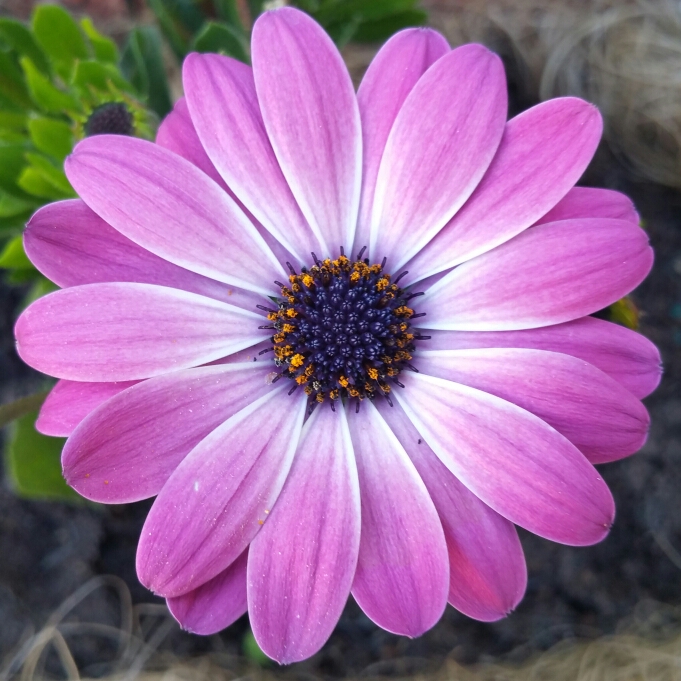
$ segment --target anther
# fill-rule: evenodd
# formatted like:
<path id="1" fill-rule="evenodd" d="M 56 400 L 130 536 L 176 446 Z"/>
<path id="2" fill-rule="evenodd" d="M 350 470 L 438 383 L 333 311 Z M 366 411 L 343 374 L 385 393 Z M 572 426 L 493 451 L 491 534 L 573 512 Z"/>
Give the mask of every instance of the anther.
<path id="1" fill-rule="evenodd" d="M 405 365 L 413 372 L 418 373 L 420 373 L 418 369 L 412 365 L 410 364 Z"/>
<path id="2" fill-rule="evenodd" d="M 257 307 L 256 308 L 266 312 L 276 314 L 277 311 L 259 304 L 255 306 Z"/>
<path id="3" fill-rule="evenodd" d="M 287 261 L 286 264 L 290 272 L 293 276 L 297 276 L 297 273 L 290 262 Z"/>
<path id="4" fill-rule="evenodd" d="M 425 295 L 425 292 L 418 292 L 416 293 L 412 293 L 406 296 L 406 300 L 408 301 L 416 297 L 422 296 Z"/>
<path id="5" fill-rule="evenodd" d="M 258 354 L 261 355 L 265 354 L 269 352 L 273 352 L 275 348 L 271 347 L 269 348 L 267 348 L 259 352 Z"/>
<path id="6" fill-rule="evenodd" d="M 259 328 L 257 329 L 263 329 L 268 330 L 275 329 L 275 327 L 273 326 L 262 325 L 257 327 Z"/>
<path id="7" fill-rule="evenodd" d="M 297 390 L 299 386 L 298 384 L 294 384 L 294 386 L 289 390 L 287 394 L 290 396 L 291 395 Z"/>
<path id="8" fill-rule="evenodd" d="M 394 383 L 400 387 L 403 388 L 405 387 L 404 384 L 400 382 L 397 378 L 394 378 L 392 379 L 393 383 Z"/>
<path id="9" fill-rule="evenodd" d="M 412 314 L 410 318 L 410 319 L 414 319 L 426 316 L 427 313 L 423 312 L 425 313 Z"/>
<path id="10" fill-rule="evenodd" d="M 387 256 L 383 258 L 381 265 L 381 269 L 383 269 L 384 268 L 387 261 Z"/>
<path id="11" fill-rule="evenodd" d="M 340 246 L 340 255 L 344 257 L 344 250 L 343 246 Z"/>
<path id="12" fill-rule="evenodd" d="M 311 252 L 312 257 L 315 264 L 315 265 L 319 266 L 321 263 L 321 262 L 318 258 L 314 252 Z"/>
<path id="13" fill-rule="evenodd" d="M 274 283 L 280 288 L 284 288 L 285 284 L 284 284 L 280 282 L 275 280 Z"/>
<path id="14" fill-rule="evenodd" d="M 405 276 L 410 272 L 406 270 L 401 273 L 394 279 L 392 283 L 395 284 L 396 284 Z"/>
<path id="15" fill-rule="evenodd" d="M 432 336 L 428 335 L 429 336 L 425 336 L 418 334 L 413 337 L 417 340 L 428 340 L 432 338 Z"/>
<path id="16" fill-rule="evenodd" d="M 362 257 L 367 247 L 365 246 L 363 246 L 359 252 L 357 256 L 357 260 L 360 261 L 362 260 Z"/>

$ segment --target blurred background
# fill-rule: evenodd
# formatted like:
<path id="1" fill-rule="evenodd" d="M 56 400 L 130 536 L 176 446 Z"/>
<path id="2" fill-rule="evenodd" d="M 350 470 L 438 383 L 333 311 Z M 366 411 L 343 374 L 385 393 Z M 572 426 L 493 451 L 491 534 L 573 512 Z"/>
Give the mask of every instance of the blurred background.
<path id="1" fill-rule="evenodd" d="M 286 675 L 323 677 L 432 675 L 450 678 L 681 679 L 681 148 L 681 4 L 665 0 L 317 0 L 265 3 L 258 0 L 69 0 L 44 6 L 27 0 L 0 0 L 0 411 L 4 457 L 0 490 L 0 679 L 103 677 L 129 678 L 156 670 L 159 678 L 232 678 L 245 674 L 282 675 L 265 660 L 252 639 L 246 616 L 217 637 L 201 638 L 181 633 L 160 602 L 139 585 L 134 572 L 135 545 L 150 502 L 106 507 L 83 503 L 64 486 L 58 456 L 63 441 L 39 436 L 33 429 L 34 414 L 51 383 L 21 363 L 13 348 L 12 326 L 23 306 L 52 288 L 29 264 L 21 247 L 21 229 L 32 212 L 46 202 L 75 195 L 60 167 L 75 142 L 87 133 L 97 109 L 111 102 L 124 103 L 132 117 L 132 134 L 152 139 L 158 122 L 180 95 L 179 65 L 187 51 L 219 51 L 247 62 L 250 24 L 264 7 L 291 3 L 315 15 L 339 45 L 356 83 L 382 41 L 404 26 L 431 25 L 444 33 L 453 46 L 472 41 L 485 43 L 505 60 L 511 96 L 510 116 L 555 95 L 578 95 L 598 105 L 605 119 L 605 139 L 580 185 L 613 188 L 632 196 L 657 255 L 652 275 L 629 297 L 603 312 L 603 316 L 641 331 L 660 347 L 665 368 L 662 384 L 646 402 L 653 420 L 648 444 L 633 458 L 599 467 L 617 502 L 617 518 L 608 539 L 596 546 L 578 549 L 557 545 L 520 531 L 530 572 L 527 593 L 517 610 L 500 623 L 480 624 L 449 608 L 436 628 L 414 641 L 378 630 L 351 601 L 334 634 L 319 654 L 286 670 Z"/>

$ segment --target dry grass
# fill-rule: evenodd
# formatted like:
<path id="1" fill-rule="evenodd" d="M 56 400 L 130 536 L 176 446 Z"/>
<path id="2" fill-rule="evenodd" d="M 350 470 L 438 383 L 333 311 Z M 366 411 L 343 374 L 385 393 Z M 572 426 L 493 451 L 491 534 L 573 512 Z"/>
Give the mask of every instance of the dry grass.
<path id="1" fill-rule="evenodd" d="M 606 142 L 636 176 L 681 189 L 681 4 L 672 0 L 427 0 L 423 3 L 430 9 L 433 24 L 444 31 L 453 44 L 475 41 L 483 42 L 506 56 L 516 66 L 521 87 L 530 99 L 570 95 L 580 96 L 596 104 L 604 115 Z"/>
<path id="2" fill-rule="evenodd" d="M 163 641 L 178 628 L 163 605 L 132 605 L 129 592 L 118 577 L 97 577 L 88 582 L 55 611 L 41 631 L 27 637 L 0 669 L 0 681 L 46 681 L 57 678 L 75 681 L 90 677 L 82 676 L 69 646 L 76 638 L 85 635 L 116 646 L 116 654 L 103 678 L 109 681 L 233 681 L 240 679 L 255 681 L 300 678 L 294 666 L 287 669 L 265 669 L 246 659 L 218 652 L 188 659 L 180 659 L 162 647 Z M 591 641 L 567 640 L 518 666 L 500 661 L 466 667 L 449 660 L 435 673 L 403 677 L 392 675 L 391 679 L 408 678 L 418 681 L 678 681 L 681 677 L 681 609 L 652 602 L 643 602 L 627 620 L 621 623 L 616 634 Z M 118 626 L 80 621 L 72 615 L 74 611 L 96 589 L 110 589 L 116 596 L 120 609 Z M 360 679 L 380 679 L 367 670 Z M 51 674 L 46 671 L 46 659 L 52 655 Z"/>

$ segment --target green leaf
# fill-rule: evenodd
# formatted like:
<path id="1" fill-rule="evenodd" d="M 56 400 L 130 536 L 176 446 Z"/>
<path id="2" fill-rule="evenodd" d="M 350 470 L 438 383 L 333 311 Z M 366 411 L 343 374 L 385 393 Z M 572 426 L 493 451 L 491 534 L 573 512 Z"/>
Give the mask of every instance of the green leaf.
<path id="1" fill-rule="evenodd" d="M 188 33 L 177 21 L 168 9 L 167 3 L 162 0 L 148 0 L 148 4 L 156 16 L 158 22 L 170 46 L 178 60 L 182 61 L 188 52 Z"/>
<path id="2" fill-rule="evenodd" d="M 244 28 L 240 14 L 238 9 L 237 0 L 213 0 L 213 2 L 217 16 L 222 20 L 237 30 L 243 32 Z"/>
<path id="3" fill-rule="evenodd" d="M 56 5 L 40 5 L 35 9 L 32 22 L 33 32 L 37 41 L 54 64 L 57 71 L 66 81 L 69 77 L 74 63 L 80 59 L 85 59 L 89 57 L 89 53 L 84 34 L 76 22 L 67 11 Z"/>
<path id="4" fill-rule="evenodd" d="M 15 400 L 9 403 L 0 404 L 0 430 L 13 421 L 29 413 L 34 412 L 40 407 L 45 400 L 49 391 L 45 390 Z"/>
<path id="5" fill-rule="evenodd" d="M 0 218 L 6 218 L 20 215 L 35 208 L 35 202 L 31 202 L 0 189 Z"/>
<path id="6" fill-rule="evenodd" d="M 264 0 L 247 0 L 248 7 L 252 21 L 254 21 L 261 14 L 263 10 Z"/>
<path id="7" fill-rule="evenodd" d="M 33 265 L 30 261 L 25 253 L 23 246 L 23 237 L 19 235 L 8 242 L 0 254 L 0 268 L 7 269 L 19 269 L 21 270 L 34 269 Z"/>
<path id="8" fill-rule="evenodd" d="M 61 162 L 72 150 L 74 143 L 73 133 L 70 125 L 62 121 L 56 119 L 44 117 L 30 119 L 28 125 L 30 136 L 33 143 L 37 149 L 53 157 Z"/>
<path id="9" fill-rule="evenodd" d="M 192 50 L 205 53 L 208 52 L 215 52 L 227 55 L 246 63 L 249 63 L 249 59 L 247 43 L 244 37 L 226 23 L 207 22 L 203 30 L 196 37 L 192 46 Z"/>
<path id="10" fill-rule="evenodd" d="M 21 64 L 25 74 L 29 90 L 33 99 L 38 106 L 48 112 L 57 113 L 63 113 L 67 111 L 76 111 L 80 110 L 80 103 L 71 95 L 57 88 L 44 76 L 40 72 L 29 58 L 25 57 L 21 59 Z"/>
<path id="11" fill-rule="evenodd" d="M 91 88 L 100 91 L 107 92 L 111 91 L 110 84 L 119 90 L 132 91 L 132 86 L 126 80 L 115 65 L 91 60 L 77 62 L 74 73 L 72 83 L 83 91 L 84 94 L 90 94 Z"/>
<path id="12" fill-rule="evenodd" d="M 27 307 L 36 300 L 59 289 L 55 284 L 40 274 L 39 277 L 35 282 L 22 302 L 20 311 Z"/>
<path id="13" fill-rule="evenodd" d="M 34 426 L 37 416 L 37 411 L 25 415 L 15 421 L 11 426 L 5 450 L 5 459 L 8 476 L 12 486 L 18 494 L 27 498 L 60 500 L 76 502 L 82 501 L 76 492 L 67 485 L 62 475 L 60 458 L 65 439 L 47 437 L 37 432 Z"/>
<path id="14" fill-rule="evenodd" d="M 57 167 L 46 157 L 40 154 L 32 152 L 27 152 L 26 157 L 30 164 L 30 169 L 34 169 L 40 173 L 46 181 L 50 182 L 54 187 L 60 190 L 67 196 L 76 197 L 76 194 L 65 175 L 62 167 Z"/>
<path id="15" fill-rule="evenodd" d="M 357 30 L 352 39 L 357 42 L 377 42 L 384 41 L 395 33 L 405 28 L 425 25 L 427 21 L 428 16 L 424 10 L 411 10 L 403 13 L 393 15 L 379 21 L 362 23 Z"/>
<path id="16" fill-rule="evenodd" d="M 361 23 L 361 18 L 359 15 L 355 15 L 354 17 L 345 21 L 330 25 L 326 27 L 326 30 L 333 41 L 339 48 L 343 48 L 347 44 L 353 39 Z"/>
<path id="17" fill-rule="evenodd" d="M 86 17 L 81 20 L 80 24 L 83 30 L 89 39 L 93 49 L 95 58 L 102 62 L 117 63 L 119 58 L 118 49 L 114 41 L 98 32 L 90 18 Z"/>
<path id="18" fill-rule="evenodd" d="M 9 143 L 7 144 L 0 144 L 0 187 L 11 193 L 16 189 L 17 180 L 22 170 L 26 166 L 25 153 L 30 147 L 30 143 Z"/>
<path id="19" fill-rule="evenodd" d="M 14 59 L 9 54 L 0 51 L 0 91 L 5 101 L 14 107 L 22 109 L 32 109 L 33 105 L 25 82 L 24 75 Z"/>
<path id="20" fill-rule="evenodd" d="M 58 189 L 50 182 L 46 179 L 40 171 L 34 168 L 26 167 L 22 173 L 18 181 L 18 186 L 30 195 L 44 199 L 55 200 L 59 200 L 65 198 L 64 193 Z"/>
<path id="21" fill-rule="evenodd" d="M 0 39 L 8 46 L 19 54 L 28 57 L 36 66 L 41 71 L 46 74 L 50 74 L 50 69 L 48 61 L 43 51 L 39 46 L 30 30 L 22 23 L 12 19 L 4 18 L 0 18 Z"/>
<path id="22" fill-rule="evenodd" d="M 121 66 L 123 73 L 138 91 L 147 98 L 148 105 L 162 118 L 169 112 L 172 106 L 161 51 L 161 38 L 157 28 L 151 26 L 136 27 L 130 32 L 128 41 L 122 55 Z"/>
<path id="23" fill-rule="evenodd" d="M 353 16 L 359 15 L 363 21 L 378 21 L 385 18 L 413 10 L 416 4 L 416 0 L 372 0 L 368 2 L 364 0 L 337 0 L 337 1 L 323 3 L 318 10 L 313 12 L 315 19 L 324 26 L 351 20 Z"/>
<path id="24" fill-rule="evenodd" d="M 0 129 L 4 129 L 3 132 L 7 129 L 18 130 L 22 130 L 26 127 L 27 113 L 20 111 L 0 110 Z M 3 139 L 7 139 L 4 136 Z"/>
<path id="25" fill-rule="evenodd" d="M 261 667 L 268 667 L 273 665 L 273 661 L 264 653 L 258 644 L 250 628 L 245 634 L 242 641 L 242 647 L 244 656 Z"/>

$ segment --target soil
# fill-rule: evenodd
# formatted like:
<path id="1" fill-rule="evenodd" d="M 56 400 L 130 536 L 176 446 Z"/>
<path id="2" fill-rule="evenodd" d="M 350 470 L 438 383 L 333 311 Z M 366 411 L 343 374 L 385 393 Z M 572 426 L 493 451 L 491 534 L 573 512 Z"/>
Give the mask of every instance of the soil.
<path id="1" fill-rule="evenodd" d="M 620 621 L 649 600 L 681 606 L 681 517 L 678 492 L 681 482 L 681 193 L 631 178 L 605 148 L 601 150 L 581 184 L 619 189 L 633 197 L 657 254 L 653 272 L 632 296 L 642 312 L 641 329 L 661 350 L 666 370 L 661 387 L 645 401 L 653 419 L 650 436 L 643 450 L 633 457 L 600 468 L 614 495 L 618 511 L 614 526 L 605 542 L 589 548 L 564 547 L 520 531 L 528 562 L 529 578 L 526 596 L 516 611 L 503 621 L 491 625 L 472 621 L 449 607 L 438 625 L 415 641 L 378 630 L 351 601 L 333 635 L 321 652 L 294 669 L 338 678 L 358 673 L 407 673 L 438 663 L 449 656 L 466 663 L 500 656 L 520 658 L 570 637 L 594 637 L 614 631 Z M 93 575 L 118 575 L 127 585 L 135 603 L 158 602 L 137 581 L 134 570 L 136 540 L 151 502 L 98 508 L 17 499 L 5 483 L 0 488 L 0 661 L 6 658 L 33 631 L 42 626 L 53 611 Z M 4 285 L 0 290 L 0 398 L 3 402 L 31 391 L 41 380 L 15 356 L 12 338 L 12 321 L 22 292 Z M 245 617 L 215 639 L 204 639 L 173 630 L 164 644 L 180 655 L 196 654 L 218 644 L 227 652 L 240 653 L 247 624 Z M 100 673 L 116 652 L 99 638 L 84 636 L 69 641 L 82 671 Z M 117 624 L 117 603 L 110 593 L 100 589 L 84 600 L 71 617 L 81 620 Z"/>

